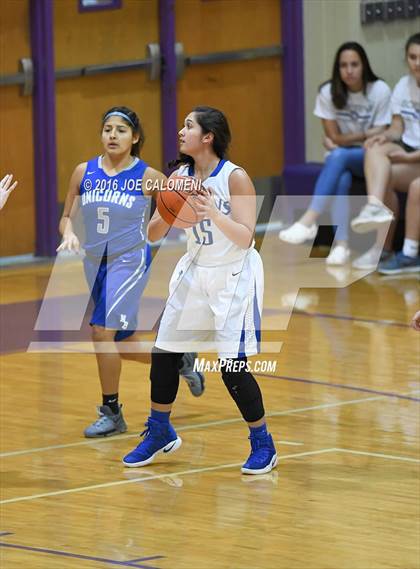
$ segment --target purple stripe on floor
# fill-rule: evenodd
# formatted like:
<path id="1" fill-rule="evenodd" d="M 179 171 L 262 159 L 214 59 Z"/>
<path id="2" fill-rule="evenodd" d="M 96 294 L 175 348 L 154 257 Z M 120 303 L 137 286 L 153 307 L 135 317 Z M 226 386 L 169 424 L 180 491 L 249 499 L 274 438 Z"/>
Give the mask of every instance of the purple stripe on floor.
<path id="1" fill-rule="evenodd" d="M 93 306 L 88 306 L 80 330 L 34 330 L 42 300 L 0 305 L 0 353 L 5 353 L 26 351 L 31 342 L 81 342 L 91 340 L 89 321 Z M 164 307 L 164 299 L 150 298 L 142 309 L 142 314 L 146 322 L 154 322 Z M 85 297 L 73 296 L 70 301 L 76 303 Z M 57 312 L 59 309 L 60 299 L 57 299 Z M 69 297 L 65 297 L 68 302 Z"/>
<path id="2" fill-rule="evenodd" d="M 396 321 L 380 319 L 369 319 L 365 318 L 342 315 L 335 315 L 323 313 L 308 313 L 310 312 L 295 310 L 294 314 L 301 316 L 305 316 L 319 318 L 327 318 L 339 320 L 343 320 L 376 324 L 386 325 L 406 328 L 410 328 L 410 324 L 397 322 Z"/>
<path id="3" fill-rule="evenodd" d="M 88 307 L 80 330 L 64 331 L 34 331 L 42 300 L 36 300 L 17 303 L 4 304 L 0 305 L 0 353 L 5 353 L 26 351 L 31 342 L 44 342 L 58 341 L 78 342 L 90 340 L 89 317 L 93 307 Z M 408 328 L 409 324 L 392 321 L 361 318 L 343 315 L 334 315 L 322 313 L 310 313 L 303 311 L 294 311 L 293 315 L 315 318 L 325 318 L 339 320 L 370 323 Z M 165 300 L 161 298 L 149 298 L 141 308 L 141 314 L 145 322 L 153 321 L 157 319 L 156 315 L 163 309 Z M 262 316 L 272 316 L 282 313 L 289 313 L 285 310 L 265 309 Z M 80 297 L 74 296 L 72 300 L 77 303 Z M 57 302 L 61 301 L 58 297 Z M 141 329 L 141 322 L 139 328 Z"/>
<path id="4" fill-rule="evenodd" d="M 140 562 L 155 559 L 164 559 L 164 556 L 156 556 L 139 558 L 133 561 L 120 561 L 109 559 L 72 553 L 56 550 L 19 545 L 0 542 L 0 547 L 4 547 L 12 549 L 16 549 L 59 556 L 90 561 L 95 561 L 110 565 L 132 567 L 139 569 L 160 569 L 150 565 L 136 564 Z"/>
<path id="5" fill-rule="evenodd" d="M 276 379 L 288 381 L 319 385 L 330 387 L 362 392 L 394 398 L 413 401 L 420 402 L 420 398 L 418 398 L 406 395 L 366 388 L 357 386 L 347 385 L 308 379 L 294 377 L 263 374 L 256 373 L 255 375 L 259 377 L 263 377 L 271 379 Z"/>

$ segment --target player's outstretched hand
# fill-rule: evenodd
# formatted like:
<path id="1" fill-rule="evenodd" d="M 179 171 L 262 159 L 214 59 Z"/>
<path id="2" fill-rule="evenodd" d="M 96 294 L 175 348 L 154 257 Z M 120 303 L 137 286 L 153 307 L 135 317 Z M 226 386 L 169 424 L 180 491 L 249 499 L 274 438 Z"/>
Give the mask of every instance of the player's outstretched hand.
<path id="1" fill-rule="evenodd" d="M 12 185 L 13 175 L 8 173 L 0 182 L 0 211 L 4 207 L 12 191 L 14 190 L 18 183 L 17 181 L 14 181 Z"/>
<path id="2" fill-rule="evenodd" d="M 419 331 L 420 331 L 420 311 L 419 309 L 414 315 L 412 319 L 411 326 L 414 330 Z"/>
<path id="3" fill-rule="evenodd" d="M 218 214 L 218 210 L 213 196 L 213 192 L 211 188 L 207 188 L 200 191 L 195 197 L 195 208 L 198 216 L 200 220 L 205 219 L 213 219 Z"/>
<path id="4" fill-rule="evenodd" d="M 66 251 L 78 253 L 80 252 L 80 244 L 78 238 L 72 231 L 64 236 L 62 241 L 56 251 L 59 252 Z"/>

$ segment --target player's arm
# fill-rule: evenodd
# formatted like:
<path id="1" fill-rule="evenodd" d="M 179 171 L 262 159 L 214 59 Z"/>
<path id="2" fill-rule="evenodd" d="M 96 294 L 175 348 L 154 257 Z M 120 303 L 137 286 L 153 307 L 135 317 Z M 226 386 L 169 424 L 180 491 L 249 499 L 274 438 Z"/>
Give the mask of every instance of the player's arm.
<path id="1" fill-rule="evenodd" d="M 167 177 L 161 172 L 151 167 L 147 167 L 143 176 L 142 189 L 144 195 L 156 199 L 157 192 L 166 185 Z"/>
<path id="2" fill-rule="evenodd" d="M 80 248 L 79 240 L 78 239 L 74 232 L 72 220 L 79 207 L 79 201 L 80 185 L 86 169 L 87 163 L 80 163 L 75 169 L 70 179 L 69 188 L 65 201 L 63 212 L 59 224 L 59 231 L 62 237 L 62 241 L 60 245 L 57 249 L 57 252 L 65 250 L 79 252 Z"/>
<path id="3" fill-rule="evenodd" d="M 225 215 L 217 209 L 211 192 L 197 198 L 197 213 L 202 218 L 210 218 L 224 234 L 229 239 L 239 247 L 243 249 L 248 249 L 252 242 L 254 236 L 256 221 L 256 198 L 254 185 L 246 172 L 240 168 L 232 172 L 229 178 L 229 189 L 231 197 L 231 218 Z"/>
<path id="4" fill-rule="evenodd" d="M 385 144 L 389 142 L 398 142 L 401 138 L 404 131 L 404 124 L 402 119 L 400 115 L 393 115 L 391 125 L 382 132 L 373 136 L 367 139 L 365 146 L 367 148 L 374 146 L 376 144 Z"/>
<path id="5" fill-rule="evenodd" d="M 349 133 L 345 134 L 341 133 L 338 124 L 336 120 L 325 119 L 321 119 L 325 135 L 328 138 L 337 146 L 351 146 L 360 143 L 364 142 L 366 139 L 366 133 L 362 131 L 355 133 Z"/>
<path id="6" fill-rule="evenodd" d="M 167 179 L 164 174 L 152 168 L 148 167 L 145 172 L 143 179 L 143 193 L 156 199 L 157 192 L 161 189 L 166 186 Z M 165 222 L 161 217 L 157 209 L 156 209 L 147 226 L 147 237 L 150 242 L 160 241 L 168 232 L 171 226 Z"/>

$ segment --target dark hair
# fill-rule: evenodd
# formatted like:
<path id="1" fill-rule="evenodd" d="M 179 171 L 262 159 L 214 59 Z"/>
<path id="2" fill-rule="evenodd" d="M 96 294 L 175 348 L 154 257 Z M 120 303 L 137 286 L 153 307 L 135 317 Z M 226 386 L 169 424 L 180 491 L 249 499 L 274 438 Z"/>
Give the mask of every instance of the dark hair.
<path id="1" fill-rule="evenodd" d="M 195 114 L 195 118 L 201 129 L 204 134 L 212 133 L 214 135 L 212 147 L 216 155 L 221 159 L 226 158 L 228 147 L 231 141 L 231 134 L 228 122 L 224 114 L 218 109 L 206 106 L 197 106 L 191 110 Z M 167 165 L 170 167 L 175 167 L 182 163 L 194 164 L 194 159 L 188 155 L 180 153 L 178 159 L 172 161 Z"/>
<path id="2" fill-rule="evenodd" d="M 411 45 L 416 44 L 416 45 L 420 45 L 420 33 L 416 33 L 409 37 L 405 45 L 405 53 L 406 57 L 408 55 L 408 51 Z"/>
<path id="3" fill-rule="evenodd" d="M 119 115 L 122 120 L 130 127 L 134 135 L 139 135 L 139 139 L 137 143 L 133 144 L 131 150 L 131 155 L 135 156 L 139 156 L 140 151 L 145 141 L 145 137 L 143 128 L 140 122 L 139 118 L 135 112 L 128 108 L 124 106 L 117 106 L 111 108 L 104 113 L 102 117 L 102 128 L 106 120 L 109 115 L 113 113 L 120 113 L 127 116 L 128 119 L 123 116 Z"/>
<path id="4" fill-rule="evenodd" d="M 376 76 L 371 68 L 367 55 L 363 47 L 359 43 L 350 41 L 342 44 L 337 50 L 333 64 L 332 77 L 329 81 L 323 83 L 320 87 L 320 90 L 326 83 L 331 82 L 331 93 L 334 106 L 339 109 L 344 108 L 347 102 L 348 94 L 348 88 L 341 78 L 340 73 L 340 57 L 343 51 L 350 50 L 355 51 L 360 57 L 362 64 L 362 74 L 363 90 L 366 94 L 367 83 L 377 81 L 378 77 Z"/>

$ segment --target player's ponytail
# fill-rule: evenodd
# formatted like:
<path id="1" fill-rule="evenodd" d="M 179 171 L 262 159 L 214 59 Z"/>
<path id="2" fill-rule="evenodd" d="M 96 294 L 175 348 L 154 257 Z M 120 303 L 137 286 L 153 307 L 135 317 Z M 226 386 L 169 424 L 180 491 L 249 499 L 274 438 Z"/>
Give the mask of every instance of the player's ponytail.
<path id="1" fill-rule="evenodd" d="M 137 143 L 133 144 L 131 150 L 131 155 L 135 156 L 139 156 L 141 148 L 142 148 L 145 141 L 145 136 L 144 131 L 138 116 L 134 111 L 126 107 L 122 106 L 113 107 L 104 113 L 102 119 L 102 126 L 109 117 L 114 116 L 119 116 L 131 129 L 134 135 L 138 135 L 139 139 Z"/>

